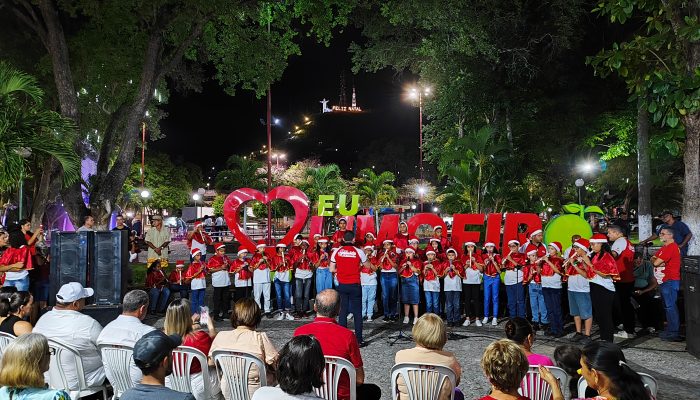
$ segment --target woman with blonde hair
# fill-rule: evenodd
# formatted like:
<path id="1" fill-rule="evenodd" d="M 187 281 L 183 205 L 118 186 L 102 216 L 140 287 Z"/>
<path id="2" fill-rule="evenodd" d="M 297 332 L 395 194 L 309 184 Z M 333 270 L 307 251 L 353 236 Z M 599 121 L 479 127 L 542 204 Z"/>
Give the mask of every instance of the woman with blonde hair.
<path id="1" fill-rule="evenodd" d="M 209 356 L 213 362 L 212 353 L 216 350 L 227 350 L 240 351 L 252 354 L 262 360 L 266 365 L 266 377 L 268 385 L 275 385 L 274 367 L 278 355 L 278 351 L 265 332 L 255 331 L 261 321 L 262 313 L 261 309 L 253 298 L 247 297 L 236 301 L 231 317 L 231 324 L 234 329 L 220 332 L 214 339 L 209 352 Z M 260 386 L 259 372 L 256 366 L 250 369 L 248 377 L 248 384 L 250 397 Z M 222 393 L 227 400 L 231 399 L 232 395 L 229 389 L 229 384 L 227 380 L 222 380 L 221 386 Z"/>
<path id="2" fill-rule="evenodd" d="M 526 355 L 520 345 L 509 339 L 502 339 L 494 342 L 489 345 L 484 352 L 481 361 L 481 366 L 488 381 L 491 386 L 491 393 L 479 400 L 528 400 L 527 397 L 522 396 L 518 393 L 521 383 L 529 368 L 529 363 Z"/>
<path id="3" fill-rule="evenodd" d="M 19 337 L 11 342 L 4 351 L 0 368 L 0 398 L 14 400 L 70 400 L 70 396 L 62 390 L 47 389 L 43 374 L 49 369 L 50 357 L 48 342 L 45 336 L 35 333 L 29 333 Z"/>
<path id="4" fill-rule="evenodd" d="M 455 395 L 454 400 L 464 399 L 464 397 L 457 387 L 460 381 L 461 371 L 461 367 L 453 353 L 442 350 L 447 341 L 447 335 L 444 321 L 438 315 L 431 313 L 427 313 L 418 318 L 412 329 L 412 334 L 416 347 L 398 351 L 395 357 L 395 363 L 416 363 L 421 364 L 426 363 L 440 365 L 450 368 L 454 371 L 456 378 L 455 387 L 445 383 L 441 389 L 439 400 L 446 400 L 451 398 L 451 394 L 454 389 Z M 401 400 L 409 399 L 407 389 L 402 378 L 400 376 L 397 384 Z"/>
<path id="5" fill-rule="evenodd" d="M 217 334 L 212 318 L 208 318 L 207 325 L 208 332 L 201 327 L 199 314 L 192 315 L 190 303 L 189 299 L 177 299 L 168 306 L 164 322 L 164 331 L 166 335 L 177 335 L 182 337 L 182 346 L 194 347 L 202 352 L 203 354 L 208 355 L 213 341 Z M 209 372 L 210 379 L 209 386 L 209 390 L 211 398 L 218 399 L 221 391 L 217 374 L 213 366 L 213 362 L 209 361 L 208 366 L 202 366 L 196 359 L 192 364 L 190 371 L 192 379 L 192 388 L 193 394 L 197 400 L 206 400 L 203 395 L 204 389 L 202 378 L 202 368 L 210 367 Z M 169 387 L 167 377 L 165 385 Z"/>

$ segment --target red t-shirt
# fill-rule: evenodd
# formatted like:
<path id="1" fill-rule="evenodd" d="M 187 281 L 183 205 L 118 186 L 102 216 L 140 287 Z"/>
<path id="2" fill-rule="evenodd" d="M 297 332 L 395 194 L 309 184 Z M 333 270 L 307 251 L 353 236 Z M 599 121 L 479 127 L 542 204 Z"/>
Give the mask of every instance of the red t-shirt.
<path id="1" fill-rule="evenodd" d="M 314 335 L 321 345 L 324 356 L 330 356 L 341 357 L 351 362 L 357 368 L 363 367 L 363 363 L 355 335 L 352 331 L 337 324 L 335 320 L 331 318 L 321 317 L 316 317 L 313 322 L 295 329 L 294 336 L 307 335 Z M 347 375 L 343 374 L 340 379 L 338 386 L 338 399 L 345 400 L 350 398 L 350 394 L 349 387 L 350 383 Z"/>
<path id="2" fill-rule="evenodd" d="M 340 284 L 360 284 L 360 272 L 362 264 L 367 260 L 366 254 L 361 250 L 353 246 L 343 246 L 334 250 L 333 254 L 331 256 L 331 262 L 336 263 L 336 276 Z"/>
<path id="3" fill-rule="evenodd" d="M 181 345 L 186 346 L 193 347 L 201 351 L 205 356 L 208 355 L 212 344 L 213 340 L 205 330 L 199 330 L 187 335 L 186 335 Z M 198 361 L 194 360 L 191 367 L 190 372 L 192 374 L 198 373 L 202 371 L 202 367 Z"/>
<path id="4" fill-rule="evenodd" d="M 681 265 L 680 248 L 675 242 L 665 245 L 660 249 L 658 250 L 655 256 L 663 260 L 665 263 L 665 267 L 656 267 L 656 270 L 663 268 L 663 274 L 659 283 L 675 280 L 680 280 L 680 263 Z M 659 279 L 659 275 L 657 271 L 657 279 Z"/>
<path id="5" fill-rule="evenodd" d="M 403 233 L 398 233 L 394 236 L 393 240 L 396 247 L 396 248 L 403 249 L 401 250 L 406 249 L 409 245 L 408 241 L 409 239 L 409 235 L 408 233 L 402 234 Z"/>

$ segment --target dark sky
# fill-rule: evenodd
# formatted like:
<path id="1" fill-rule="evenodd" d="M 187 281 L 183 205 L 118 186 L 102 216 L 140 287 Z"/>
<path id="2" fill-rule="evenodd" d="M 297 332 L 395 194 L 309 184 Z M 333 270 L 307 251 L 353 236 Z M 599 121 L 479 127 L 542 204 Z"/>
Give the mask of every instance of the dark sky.
<path id="1" fill-rule="evenodd" d="M 352 30 L 336 36 L 329 48 L 306 39 L 302 44 L 302 55 L 292 57 L 282 79 L 272 86 L 272 106 L 273 116 L 280 119 L 280 127 L 273 126 L 273 149 L 283 151 L 290 162 L 314 155 L 325 163 L 334 162 L 339 164 L 345 175 L 352 175 L 360 168 L 368 166 L 367 154 L 381 155 L 372 159 L 371 164 L 383 164 L 376 167 L 409 174 L 418 157 L 418 110 L 405 100 L 405 88 L 416 80 L 411 74 L 398 75 L 392 70 L 385 70 L 375 74 L 366 73 L 352 74 L 350 56 L 347 50 L 350 42 L 360 40 L 359 32 Z M 241 90 L 235 97 L 228 96 L 213 80 L 205 84 L 203 92 L 184 96 L 174 93 L 165 109 L 170 114 L 160 124 L 165 137 L 151 144 L 149 148 L 170 154 L 173 159 L 194 162 L 207 171 L 213 166 L 217 169 L 224 167 L 226 159 L 233 154 L 245 155 L 258 150 L 266 143 L 266 130 L 259 120 L 265 118 L 266 98 L 257 99 L 251 92 Z M 345 70 L 347 102 L 351 100 L 353 82 L 356 89 L 358 105 L 369 112 L 359 115 L 320 114 L 322 98 L 330 100 L 329 105 L 338 104 L 340 89 L 340 75 Z M 378 151 L 387 146 L 415 147 L 415 159 L 387 161 Z M 293 125 L 302 125 L 304 115 L 313 119 L 313 124 L 301 140 L 297 139 L 290 142 L 288 132 L 293 130 Z"/>

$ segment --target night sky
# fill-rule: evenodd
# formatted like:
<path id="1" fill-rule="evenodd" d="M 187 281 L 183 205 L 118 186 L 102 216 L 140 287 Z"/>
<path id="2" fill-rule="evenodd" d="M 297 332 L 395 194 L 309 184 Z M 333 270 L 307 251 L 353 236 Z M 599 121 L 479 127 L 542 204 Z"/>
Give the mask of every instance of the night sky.
<path id="1" fill-rule="evenodd" d="M 388 69 L 375 74 L 363 73 L 352 75 L 350 56 L 347 50 L 350 42 L 361 40 L 357 30 L 350 29 L 335 37 L 328 48 L 307 39 L 301 44 L 302 55 L 292 57 L 282 79 L 272 86 L 272 117 L 280 119 L 280 126 L 273 126 L 273 152 L 280 151 L 285 153 L 288 164 L 300 159 L 315 156 L 325 163 L 338 163 L 345 176 L 352 176 L 361 168 L 376 165 L 377 169 L 394 171 L 402 181 L 415 172 L 418 155 L 418 109 L 405 100 L 405 88 L 416 81 L 416 77 L 409 74 L 398 74 Z M 214 80 L 205 83 L 203 92 L 184 96 L 173 92 L 165 109 L 169 114 L 160 124 L 165 137 L 151 144 L 150 149 L 170 154 L 173 160 L 189 161 L 201 166 L 204 171 L 223 168 L 228 157 L 233 154 L 246 155 L 259 150 L 266 141 L 266 131 L 260 120 L 265 118 L 266 98 L 256 99 L 253 93 L 241 90 L 235 97 L 227 96 Z M 359 114 L 321 113 L 320 99 L 330 99 L 329 106 L 338 104 L 340 91 L 340 75 L 344 70 L 347 102 L 351 101 L 353 83 L 356 89 L 358 105 L 369 112 Z M 300 139 L 289 140 L 294 125 L 302 125 L 304 116 L 310 117 L 314 122 Z M 383 151 L 388 146 L 406 150 L 408 156 L 400 160 L 387 158 Z"/>

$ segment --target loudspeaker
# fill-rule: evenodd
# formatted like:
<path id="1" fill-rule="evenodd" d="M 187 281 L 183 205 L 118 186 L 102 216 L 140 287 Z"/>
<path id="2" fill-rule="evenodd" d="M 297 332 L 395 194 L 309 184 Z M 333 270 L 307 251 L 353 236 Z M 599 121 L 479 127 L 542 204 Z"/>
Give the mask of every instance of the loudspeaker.
<path id="1" fill-rule="evenodd" d="M 55 295 L 63 284 L 70 282 L 78 282 L 85 286 L 88 284 L 88 272 L 90 263 L 91 249 L 93 245 L 94 232 L 54 232 L 52 235 L 52 243 L 50 251 L 51 258 L 50 267 L 50 277 L 49 296 L 48 301 L 50 305 L 55 304 Z"/>
<path id="2" fill-rule="evenodd" d="M 688 352 L 698 358 L 700 358 L 700 256 L 690 256 L 683 259 L 682 278 L 684 287 L 686 326 L 686 343 Z"/>
<path id="3" fill-rule="evenodd" d="M 94 233 L 94 240 L 92 249 L 93 255 L 88 277 L 88 286 L 94 289 L 95 293 L 94 298 L 94 304 L 99 305 L 110 305 L 119 304 L 123 295 L 122 288 L 126 288 L 125 283 L 121 280 L 124 275 L 122 271 L 128 268 L 128 231 L 115 230 L 117 231 L 99 231 Z"/>
<path id="4" fill-rule="evenodd" d="M 85 306 L 81 311 L 82 313 L 90 316 L 99 322 L 102 327 L 113 321 L 120 315 L 121 311 L 121 306 L 117 305 L 104 305 L 102 306 L 96 305 Z"/>

